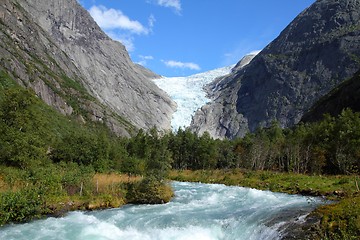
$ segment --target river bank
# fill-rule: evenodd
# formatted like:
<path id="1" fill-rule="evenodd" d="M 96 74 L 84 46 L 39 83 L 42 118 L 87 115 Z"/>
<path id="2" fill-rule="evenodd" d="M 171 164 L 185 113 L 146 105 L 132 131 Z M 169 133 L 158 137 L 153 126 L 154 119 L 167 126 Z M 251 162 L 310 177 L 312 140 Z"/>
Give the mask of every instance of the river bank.
<path id="1" fill-rule="evenodd" d="M 219 183 L 231 186 L 239 186 L 292 194 L 298 194 L 306 196 L 315 196 L 334 201 L 334 204 L 325 205 L 318 208 L 301 221 L 294 220 L 287 230 L 284 230 L 284 239 L 357 239 L 360 235 L 360 195 L 358 187 L 359 176 L 349 176 L 345 175 L 331 176 L 312 176 L 300 174 L 272 172 L 268 171 L 252 171 L 240 169 L 233 169 L 229 170 L 207 170 L 191 171 L 187 170 L 177 171 L 172 171 L 169 177 L 173 180 L 191 182 L 214 183 Z"/>
<path id="2" fill-rule="evenodd" d="M 173 195 L 173 191 L 170 185 L 166 181 L 162 182 L 147 178 L 116 173 L 87 173 L 85 177 L 71 174 L 72 177 L 76 176 L 80 179 L 75 182 L 64 181 L 64 174 L 59 172 L 52 174 L 46 180 L 38 181 L 35 184 L 24 171 L 15 171 L 11 168 L 7 175 L 0 175 L 0 226 L 11 223 L 21 223 L 43 218 L 48 217 L 59 217 L 63 216 L 69 212 L 78 210 L 85 211 L 89 211 L 112 208 L 118 208 L 126 204 L 133 203 L 150 203 L 152 204 L 169 202 Z M 56 174 L 62 175 L 62 183 L 57 182 L 58 177 Z"/>
<path id="3" fill-rule="evenodd" d="M 227 239 L 272 240 L 280 238 L 279 226 L 278 222 L 295 217 L 299 208 L 304 212 L 300 215 L 306 214 L 323 202 L 319 198 L 311 197 L 312 201 L 309 205 L 309 198 L 297 195 L 291 195 L 240 187 L 228 186 L 221 184 L 210 184 L 179 182 L 173 181 L 171 185 L 175 192 L 175 196 L 169 203 L 153 205 L 148 204 L 138 205 L 132 204 L 119 208 L 96 211 L 77 211 L 71 212 L 60 218 L 48 218 L 23 224 L 8 225 L 0 230 L 0 239 L 15 240 L 40 239 L 108 239 L 157 240 L 180 239 L 186 240 L 193 239 L 206 239 L 210 240 Z M 279 215 L 287 218 L 279 219 Z"/>
<path id="4" fill-rule="evenodd" d="M 313 176 L 263 171 L 251 171 L 239 169 L 229 170 L 171 171 L 169 178 L 176 181 L 211 183 L 220 183 L 230 186 L 240 186 L 285 193 L 321 197 L 336 203 L 320 207 L 305 217 L 300 211 L 291 218 L 286 218 L 286 212 L 282 213 L 276 221 L 280 223 L 286 221 L 290 223 L 286 228 L 281 228 L 283 239 L 355 239 L 359 236 L 360 222 L 360 198 L 356 182 L 358 176 Z M 150 182 L 140 187 L 142 178 L 114 173 L 104 174 L 93 174 L 90 182 L 72 189 L 66 189 L 68 194 L 48 196 L 40 202 L 37 211 L 31 212 L 33 206 L 29 203 L 29 196 L 20 198 L 21 193 L 13 198 L 17 201 L 10 201 L 14 206 L 21 202 L 26 208 L 15 209 L 20 214 L 34 214 L 29 218 L 19 218 L 18 223 L 47 216 L 62 216 L 70 211 L 83 210 L 94 210 L 110 208 L 117 208 L 127 203 L 164 203 L 170 201 L 173 195 L 170 187 L 151 186 Z M 2 190 L 17 192 L 22 187 L 27 186 L 25 182 L 14 182 L 11 189 L 4 187 L 6 184 L 0 175 Z M 37 200 L 38 196 L 35 191 L 33 199 Z M 2 224 L 10 222 L 1 218 Z M 129 191 L 131 185 L 136 187 Z M 3 213 L 0 218 L 7 217 Z M 270 225 L 277 224 L 273 221 Z M 139 191 L 134 189 L 143 189 Z"/>

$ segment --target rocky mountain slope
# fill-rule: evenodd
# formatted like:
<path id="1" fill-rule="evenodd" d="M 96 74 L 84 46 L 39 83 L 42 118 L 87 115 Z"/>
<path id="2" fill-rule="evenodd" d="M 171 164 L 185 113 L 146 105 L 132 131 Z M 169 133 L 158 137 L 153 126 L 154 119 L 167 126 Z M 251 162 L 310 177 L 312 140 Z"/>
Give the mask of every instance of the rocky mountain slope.
<path id="1" fill-rule="evenodd" d="M 346 81 L 341 84 L 336 88 L 316 102 L 314 106 L 302 117 L 301 122 L 311 122 L 318 121 L 322 119 L 324 114 L 328 113 L 332 116 L 336 116 L 340 114 L 343 109 L 348 108 L 352 109 L 353 111 L 360 112 L 360 70 L 352 78 Z"/>
<path id="2" fill-rule="evenodd" d="M 189 127 L 192 131 L 197 133 L 201 135 L 205 132 L 208 132 L 212 136 L 216 138 L 223 138 L 223 131 L 222 126 L 219 126 L 218 116 L 223 115 L 222 106 L 215 101 L 210 102 L 208 101 L 206 105 L 202 106 L 198 111 L 193 114 L 192 121 Z M 230 73 L 221 77 L 216 78 L 215 80 L 203 87 L 207 94 L 207 98 L 212 100 L 217 99 L 218 95 L 222 88 L 222 87 L 234 73 L 240 70 L 249 64 L 258 53 L 259 52 L 255 52 L 246 55 L 232 68 Z M 235 128 L 239 126 L 239 122 L 233 122 Z M 225 114 L 231 114 L 228 110 Z"/>
<path id="3" fill-rule="evenodd" d="M 128 135 L 133 129 L 138 128 L 148 129 L 155 126 L 161 129 L 170 129 L 171 116 L 177 105 L 148 78 L 157 76 L 151 72 L 133 63 L 130 59 L 124 46 L 118 42 L 111 40 L 97 25 L 86 10 L 81 7 L 76 0 L 51 0 L 47 1 L 35 0 L 3 0 L 0 4 L 0 70 L 7 72 L 23 86 L 32 88 L 45 102 L 64 114 L 77 116 L 81 121 L 93 120 L 105 122 L 113 131 L 120 135 Z"/>
<path id="4" fill-rule="evenodd" d="M 273 120 L 277 120 L 283 127 L 291 126 L 299 122 L 304 113 L 321 97 L 326 94 L 344 80 L 350 78 L 360 67 L 360 0 L 318 0 L 291 22 L 281 34 L 255 57 L 250 64 L 245 67 L 235 71 L 230 75 L 217 82 L 212 102 L 198 111 L 192 122 L 192 130 L 199 133 L 208 130 L 213 137 L 224 138 L 231 138 L 242 136 L 249 131 L 253 131 L 260 126 L 268 126 Z"/>

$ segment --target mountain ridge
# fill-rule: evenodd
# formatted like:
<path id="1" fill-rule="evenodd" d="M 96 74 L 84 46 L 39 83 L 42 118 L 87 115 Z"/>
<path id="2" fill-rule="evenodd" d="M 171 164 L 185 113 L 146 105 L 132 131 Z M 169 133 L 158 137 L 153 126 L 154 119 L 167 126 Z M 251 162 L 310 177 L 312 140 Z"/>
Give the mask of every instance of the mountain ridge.
<path id="1" fill-rule="evenodd" d="M 259 53 L 246 68 L 235 71 L 230 75 L 224 78 L 219 82 L 219 87 L 214 94 L 215 98 L 213 102 L 197 112 L 191 127 L 195 132 L 200 133 L 200 129 L 212 128 L 211 135 L 217 138 L 232 138 L 244 136 L 248 131 L 254 131 L 259 127 L 268 127 L 274 119 L 279 122 L 282 127 L 289 127 L 299 122 L 303 114 L 311 107 L 313 103 L 343 81 L 353 75 L 359 68 L 358 56 L 360 56 L 360 15 L 358 10 L 360 6 L 360 0 L 346 0 L 342 1 L 332 0 L 319 0 L 301 13 L 282 31 L 280 35 Z M 213 126 L 208 126 L 210 122 Z"/>
<path id="2" fill-rule="evenodd" d="M 53 0 L 44 2 L 39 0 L 5 0 L 0 4 L 1 42 L 0 51 L 2 55 L 1 68 L 12 75 L 22 85 L 33 89 L 45 102 L 64 114 L 77 116 L 84 121 L 90 120 L 103 122 L 118 135 L 128 136 L 136 129 L 142 128 L 146 130 L 155 126 L 160 130 L 166 130 L 170 128 L 171 113 L 175 110 L 175 105 L 166 94 L 151 82 L 150 78 L 158 75 L 133 63 L 123 45 L 110 39 L 99 27 L 91 17 L 89 13 L 74 0 L 67 1 Z"/>

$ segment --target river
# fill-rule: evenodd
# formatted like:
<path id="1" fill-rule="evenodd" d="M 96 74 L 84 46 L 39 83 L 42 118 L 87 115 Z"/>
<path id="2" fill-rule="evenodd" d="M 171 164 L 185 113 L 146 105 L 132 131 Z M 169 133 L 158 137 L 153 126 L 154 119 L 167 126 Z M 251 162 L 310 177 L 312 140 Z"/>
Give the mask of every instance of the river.
<path id="1" fill-rule="evenodd" d="M 13 224 L 0 228 L 0 239 L 13 240 L 119 240 L 191 240 L 208 240 L 223 239 L 229 240 L 242 239 L 246 240 L 257 239 L 280 239 L 281 235 L 279 229 L 291 219 L 301 221 L 307 213 L 313 210 L 318 205 L 323 203 L 320 199 L 301 196 L 284 194 L 239 187 L 232 187 L 216 184 L 188 183 L 172 182 L 176 196 L 170 203 L 159 205 L 127 205 L 121 208 L 89 212 L 78 211 L 69 213 L 65 216 L 60 218 L 49 218 L 22 224 Z M 278 217 L 285 213 L 286 218 Z"/>

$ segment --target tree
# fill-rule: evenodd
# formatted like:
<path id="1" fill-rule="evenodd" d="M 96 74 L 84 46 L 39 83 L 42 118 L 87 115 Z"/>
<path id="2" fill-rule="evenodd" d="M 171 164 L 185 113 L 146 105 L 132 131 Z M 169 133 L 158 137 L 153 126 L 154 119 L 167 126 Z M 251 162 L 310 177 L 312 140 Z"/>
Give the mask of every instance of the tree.
<path id="1" fill-rule="evenodd" d="M 150 150 L 149 158 L 146 161 L 146 175 L 154 177 L 158 180 L 161 181 L 166 179 L 168 175 L 171 168 L 172 159 L 171 158 L 171 153 L 168 149 L 168 144 L 169 142 L 167 137 L 159 138 L 158 132 L 156 128 L 152 128 L 148 137 L 148 142 Z"/>
<path id="2" fill-rule="evenodd" d="M 360 159 L 359 158 L 360 134 L 360 113 L 354 113 L 349 109 L 344 109 L 335 121 L 332 129 L 332 138 L 330 142 L 332 161 L 337 167 L 341 173 L 349 174 L 357 171 L 359 169 L 356 169 L 359 164 Z"/>
<path id="3" fill-rule="evenodd" d="M 43 120 L 37 108 L 39 104 L 39 101 L 30 90 L 28 90 L 17 88 L 13 88 L 5 90 L 3 99 L 0 103 L 0 161 L 4 164 L 19 167 L 26 168 L 32 160 L 41 160 L 46 158 L 46 152 L 47 148 L 46 143 L 43 137 L 45 128 Z"/>
<path id="4" fill-rule="evenodd" d="M 168 148 L 169 144 L 169 137 L 160 137 L 156 128 L 152 128 L 147 134 L 141 129 L 136 136 L 129 141 L 128 148 L 129 156 L 134 159 L 141 159 L 145 164 L 145 175 L 154 177 L 158 180 L 162 180 L 166 178 L 171 168 L 172 159 L 171 157 L 171 153 Z"/>
<path id="5" fill-rule="evenodd" d="M 278 163 L 282 162 L 283 161 L 285 140 L 285 136 L 282 129 L 281 129 L 280 125 L 277 121 L 273 121 L 269 129 L 266 130 L 270 143 L 267 163 L 265 168 L 274 170 L 278 167 Z"/>
<path id="6" fill-rule="evenodd" d="M 54 147 L 51 153 L 51 157 L 54 162 L 73 162 L 79 165 L 93 166 L 96 171 L 102 171 L 107 170 L 110 164 L 109 162 L 110 144 L 108 139 L 104 136 L 100 135 L 96 135 L 90 132 L 78 130 L 78 131 L 71 132 L 64 136 Z"/>

